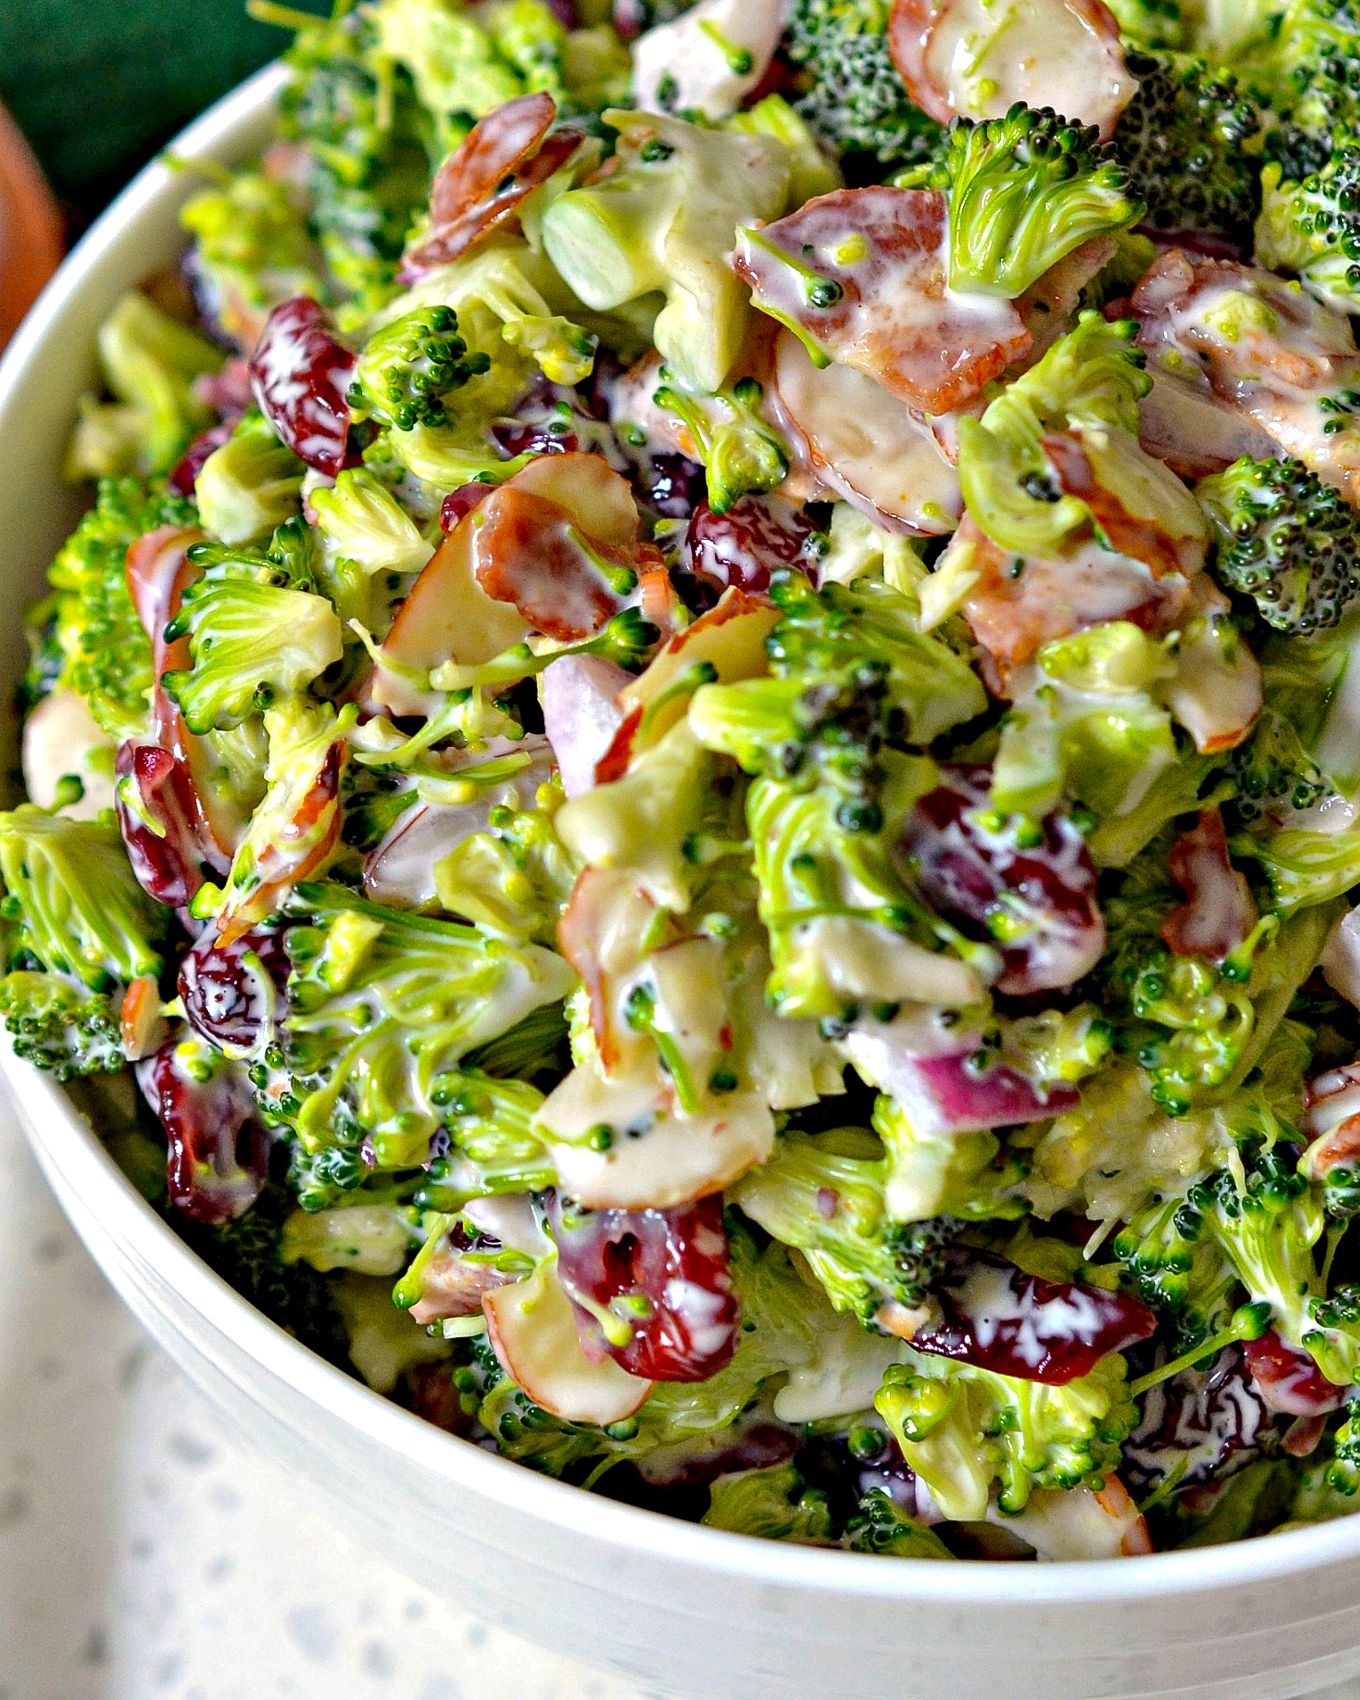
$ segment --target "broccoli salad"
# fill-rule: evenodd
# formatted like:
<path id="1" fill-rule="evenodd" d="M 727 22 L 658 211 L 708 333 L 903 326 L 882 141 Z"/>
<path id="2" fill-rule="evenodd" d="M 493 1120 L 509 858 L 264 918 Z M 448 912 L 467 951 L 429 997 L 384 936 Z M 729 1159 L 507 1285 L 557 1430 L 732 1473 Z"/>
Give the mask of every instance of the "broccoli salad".
<path id="1" fill-rule="evenodd" d="M 1239 1539 L 1360 1509 L 1360 738 L 1360 350 L 1360 0 L 365 0 L 324 21 L 258 0 L 256 15 L 294 31 L 274 141 L 240 170 L 190 168 L 185 261 L 120 301 L 97 335 L 102 388 L 82 402 L 65 469 L 92 497 L 29 618 L 21 805 L 0 816 L 5 1025 L 17 1054 L 72 1085 L 131 1178 L 210 1264 L 299 1339 L 447 1431 L 565 1481 L 726 1530 L 863 1553 L 941 1560 L 1105 1558 Z"/>

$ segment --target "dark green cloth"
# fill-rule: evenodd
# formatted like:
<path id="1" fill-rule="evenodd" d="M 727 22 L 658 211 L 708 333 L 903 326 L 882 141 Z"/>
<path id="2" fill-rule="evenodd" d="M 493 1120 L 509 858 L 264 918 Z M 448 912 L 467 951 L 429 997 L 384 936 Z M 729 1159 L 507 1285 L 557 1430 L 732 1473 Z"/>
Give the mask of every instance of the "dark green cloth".
<path id="1" fill-rule="evenodd" d="M 151 155 L 201 110 L 288 44 L 287 32 L 250 21 L 238 0 L 0 0 L 0 95 L 30 139 L 57 192 L 80 224 L 88 220 Z"/>

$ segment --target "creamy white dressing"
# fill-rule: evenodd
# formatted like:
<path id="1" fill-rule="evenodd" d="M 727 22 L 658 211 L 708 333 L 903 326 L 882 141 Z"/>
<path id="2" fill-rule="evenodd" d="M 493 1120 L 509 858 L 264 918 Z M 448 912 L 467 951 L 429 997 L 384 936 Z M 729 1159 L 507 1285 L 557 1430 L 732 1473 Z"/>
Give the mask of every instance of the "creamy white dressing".
<path id="1" fill-rule="evenodd" d="M 1333 990 L 1360 1009 L 1360 909 L 1350 909 L 1333 926 L 1319 963 L 1324 977 Z"/>
<path id="2" fill-rule="evenodd" d="M 93 718 L 83 698 L 66 687 L 56 686 L 33 708 L 24 721 L 21 758 L 25 790 L 30 800 L 43 808 L 52 808 L 57 799 L 59 781 L 70 776 L 80 781 L 84 792 L 77 801 L 67 804 L 61 812 L 76 819 L 93 820 L 101 811 L 114 807 L 114 746 Z"/>
<path id="3" fill-rule="evenodd" d="M 986 1351 L 1004 1337 L 1009 1351 L 1033 1370 L 1042 1367 L 1051 1355 L 1053 1342 L 1067 1340 L 1086 1342 L 1100 1335 L 1104 1320 L 1104 1311 L 1094 1295 L 1079 1287 L 1045 1300 L 1041 1307 L 1016 1289 L 1009 1269 L 978 1264 L 956 1290 L 978 1344 Z"/>
<path id="4" fill-rule="evenodd" d="M 682 15 L 644 33 L 632 45 L 634 103 L 640 110 L 658 112 L 698 112 L 707 119 L 718 120 L 734 114 L 767 73 L 782 32 L 786 0 L 701 0 Z M 747 55 L 750 64 L 743 68 L 739 56 Z"/>
<path id="5" fill-rule="evenodd" d="M 1092 8 L 1078 0 L 944 0 L 933 26 L 925 60 L 926 72 L 956 114 L 975 120 L 1002 117 L 1017 100 L 1035 108 L 1050 107 L 1066 117 L 1097 126 L 1106 138 L 1137 87 L 1124 64 L 1117 36 L 1112 41 L 1094 25 Z"/>

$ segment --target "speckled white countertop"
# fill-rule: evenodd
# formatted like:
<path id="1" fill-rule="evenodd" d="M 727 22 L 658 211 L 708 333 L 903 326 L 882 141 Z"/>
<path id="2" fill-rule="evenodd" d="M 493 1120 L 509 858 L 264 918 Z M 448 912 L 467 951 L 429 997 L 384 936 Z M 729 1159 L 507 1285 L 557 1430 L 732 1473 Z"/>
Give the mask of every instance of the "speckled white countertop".
<path id="1" fill-rule="evenodd" d="M 0 1700 L 519 1700 L 653 1700 L 645 1692 L 542 1654 L 468 1616 L 363 1551 L 282 1474 L 251 1453 L 248 1435 L 218 1433 L 212 1408 L 144 1336 L 80 1245 L 48 1192 L 4 1104 L 0 1101 Z"/>
<path id="2" fill-rule="evenodd" d="M 0 1100 L 0 1700 L 661 1700 L 660 1696 L 545 1655 L 475 1620 L 362 1550 L 283 1475 L 251 1452 L 248 1435 L 218 1433 L 213 1410 L 141 1332 L 77 1241 L 43 1182 L 5 1104 Z M 1360 1681 L 1330 1691 L 1317 1700 L 1360 1700 Z"/>

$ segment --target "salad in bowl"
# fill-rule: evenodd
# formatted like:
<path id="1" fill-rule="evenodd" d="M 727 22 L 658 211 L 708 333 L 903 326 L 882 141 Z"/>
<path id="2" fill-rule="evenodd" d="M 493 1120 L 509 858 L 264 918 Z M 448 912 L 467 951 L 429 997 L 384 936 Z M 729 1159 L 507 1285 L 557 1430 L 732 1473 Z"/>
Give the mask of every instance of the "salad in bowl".
<path id="1" fill-rule="evenodd" d="M 260 1 L 259 14 L 296 29 L 274 144 L 247 168 L 203 177 L 184 206 L 185 262 L 120 301 L 97 337 L 103 387 L 81 405 L 65 468 L 92 496 L 31 615 L 22 756 L 28 800 L 0 817 L 6 967 L 0 1007 L 13 1049 L 87 1101 L 125 1170 L 209 1263 L 300 1339 L 444 1429 L 571 1483 L 726 1530 L 867 1553 L 937 1560 L 1118 1557 L 1229 1540 L 1344 1514 L 1360 1502 L 1360 915 L 1360 711 L 1348 663 L 1360 626 L 1360 14 L 1350 0 L 1222 7 L 1133 0 L 372 1 L 321 21 Z"/>

